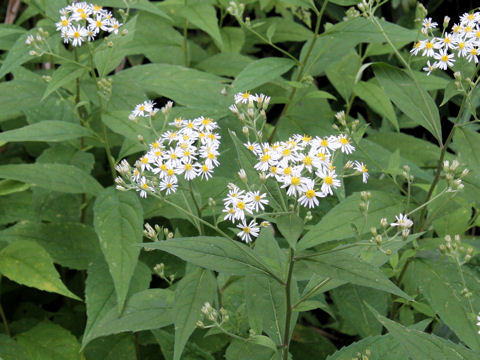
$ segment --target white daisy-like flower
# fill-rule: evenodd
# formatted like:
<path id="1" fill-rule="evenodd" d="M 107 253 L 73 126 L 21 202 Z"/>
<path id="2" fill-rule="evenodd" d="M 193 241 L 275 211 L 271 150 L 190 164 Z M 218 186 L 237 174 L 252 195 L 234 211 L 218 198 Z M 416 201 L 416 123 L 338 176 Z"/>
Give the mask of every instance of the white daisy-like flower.
<path id="1" fill-rule="evenodd" d="M 341 186 L 341 182 L 337 179 L 337 175 L 334 170 L 322 169 L 318 169 L 316 173 L 317 176 L 321 179 L 322 179 L 321 191 L 328 194 L 333 195 L 333 189 L 337 188 Z"/>
<path id="2" fill-rule="evenodd" d="M 257 223 L 253 220 L 252 219 L 248 225 L 247 224 L 244 218 L 241 220 L 243 221 L 236 226 L 242 230 L 237 234 L 241 239 L 243 241 L 247 243 L 249 243 L 253 241 L 252 237 L 256 238 L 259 235 L 260 229 Z"/>
<path id="3" fill-rule="evenodd" d="M 453 54 L 449 54 L 446 50 L 440 50 L 440 52 L 433 57 L 438 61 L 436 61 L 434 66 L 443 70 L 445 70 L 449 67 L 453 66 L 455 60 L 453 59 L 454 55 Z"/>
<path id="4" fill-rule="evenodd" d="M 173 177 L 166 177 L 161 180 L 159 186 L 161 191 L 165 191 L 167 196 L 168 195 L 175 192 L 176 192 L 178 186 L 177 179 L 178 178 L 171 176 Z"/>
<path id="5" fill-rule="evenodd" d="M 419 41 L 415 43 L 413 47 L 410 51 L 413 55 L 417 56 L 419 52 L 425 48 L 425 41 Z"/>
<path id="6" fill-rule="evenodd" d="M 255 96 L 251 95 L 250 92 L 246 91 L 247 92 L 240 92 L 234 95 L 234 100 L 236 104 L 240 103 L 247 104 L 248 102 L 252 102 L 255 101 Z"/>
<path id="7" fill-rule="evenodd" d="M 314 181 L 310 179 L 309 180 L 305 182 L 302 186 L 302 190 L 303 194 L 298 200 L 301 205 L 305 207 L 312 208 L 313 208 L 319 205 L 319 201 L 318 198 L 321 198 L 326 196 L 326 194 L 322 192 L 315 190 L 315 181 Z"/>
<path id="8" fill-rule="evenodd" d="M 198 170 L 197 170 L 200 175 L 201 179 L 203 179 L 207 180 L 212 177 L 213 173 L 213 166 L 206 164 L 208 163 L 198 164 Z"/>
<path id="9" fill-rule="evenodd" d="M 439 49 L 440 45 L 432 40 L 426 40 L 424 44 L 422 56 L 433 57 L 435 54 L 435 50 Z"/>
<path id="10" fill-rule="evenodd" d="M 119 21 L 114 18 L 112 18 L 111 20 L 110 18 L 110 23 L 107 31 L 112 32 L 115 34 L 118 34 L 119 28 L 122 24 L 118 22 Z"/>
<path id="11" fill-rule="evenodd" d="M 422 23 L 422 28 L 426 30 L 434 29 L 437 28 L 438 24 L 437 22 L 433 22 L 432 19 L 433 18 L 425 18 Z"/>
<path id="12" fill-rule="evenodd" d="M 54 25 L 56 25 L 56 29 L 57 31 L 66 32 L 70 26 L 71 24 L 71 23 L 70 19 L 66 16 L 61 16 L 60 22 L 58 22 Z"/>
<path id="13" fill-rule="evenodd" d="M 362 162 L 355 161 L 354 165 L 354 169 L 360 173 L 362 174 L 362 179 L 363 183 L 367 183 L 367 180 L 369 176 L 367 166 Z"/>
<path id="14" fill-rule="evenodd" d="M 397 221 L 393 223 L 389 224 L 393 227 L 397 226 L 403 228 L 408 228 L 412 227 L 413 223 L 414 222 L 407 217 L 408 216 L 401 213 L 399 215 L 395 216 Z"/>
<path id="15" fill-rule="evenodd" d="M 431 73 L 436 67 L 435 66 L 435 62 L 434 64 L 430 64 L 430 60 L 427 60 L 427 64 L 425 65 L 428 65 L 423 68 L 423 71 L 427 72 L 427 76 L 429 76 Z"/>
<path id="16" fill-rule="evenodd" d="M 266 199 L 267 195 L 266 193 L 260 193 L 260 191 L 256 191 L 252 192 L 248 192 L 246 195 L 247 200 L 252 203 L 256 213 L 260 210 L 264 211 L 263 210 L 265 209 L 264 205 L 268 205 L 269 202 L 267 198 Z"/>
<path id="17" fill-rule="evenodd" d="M 146 198 L 149 191 L 152 192 L 154 192 L 154 190 L 148 183 L 144 175 L 140 180 L 138 186 L 137 191 L 141 192 L 140 193 L 140 197 L 145 198 Z"/>
<path id="18" fill-rule="evenodd" d="M 68 36 L 68 38 L 72 41 L 72 45 L 75 46 L 81 46 L 83 41 L 85 41 L 85 39 L 88 35 L 88 32 L 86 28 L 80 25 L 78 25 L 76 29 L 75 26 L 70 26 L 66 32 Z"/>
<path id="19" fill-rule="evenodd" d="M 352 144 L 351 146 L 350 140 L 346 135 L 342 134 L 338 136 L 338 141 L 340 148 L 343 153 L 350 154 L 355 151 L 355 148 Z"/>

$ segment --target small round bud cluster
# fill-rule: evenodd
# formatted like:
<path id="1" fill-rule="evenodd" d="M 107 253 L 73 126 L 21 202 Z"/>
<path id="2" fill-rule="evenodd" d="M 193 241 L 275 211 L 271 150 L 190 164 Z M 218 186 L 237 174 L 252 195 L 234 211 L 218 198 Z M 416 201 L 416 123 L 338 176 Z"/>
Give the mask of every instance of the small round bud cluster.
<path id="1" fill-rule="evenodd" d="M 222 307 L 218 310 L 212 307 L 210 303 L 207 302 L 201 307 L 202 319 L 197 322 L 197 326 L 203 328 L 221 327 L 223 324 L 229 320 L 229 315 L 226 309 Z M 207 320 L 210 324 L 206 324 Z"/>
<path id="2" fill-rule="evenodd" d="M 355 7 L 351 7 L 346 11 L 345 15 L 346 15 L 343 19 L 343 21 L 348 21 L 346 20 L 352 19 L 358 17 L 360 17 L 361 14 L 360 13 Z"/>
<path id="3" fill-rule="evenodd" d="M 369 360 L 369 359 L 371 355 L 371 351 L 368 349 L 366 349 L 364 354 L 357 352 L 355 357 L 352 358 L 352 360 Z"/>
<path id="4" fill-rule="evenodd" d="M 472 258 L 473 248 L 471 247 L 466 247 L 462 244 L 461 240 L 460 235 L 456 234 L 453 239 L 449 234 L 444 237 L 445 243 L 440 245 L 439 248 L 442 253 L 452 259 L 460 265 L 467 263 Z"/>
<path id="5" fill-rule="evenodd" d="M 237 18 L 242 18 L 245 7 L 246 6 L 242 3 L 238 3 L 235 1 L 230 1 L 229 3 L 229 7 L 226 9 L 229 14 Z"/>
<path id="6" fill-rule="evenodd" d="M 405 179 L 407 182 L 412 183 L 414 179 L 414 177 L 410 172 L 411 170 L 409 166 L 408 165 L 404 165 L 402 171 L 402 175 Z"/>
<path id="7" fill-rule="evenodd" d="M 466 177 L 470 173 L 469 169 L 465 168 L 460 170 L 460 163 L 456 159 L 451 162 L 449 160 L 445 160 L 443 164 L 443 168 L 444 176 L 448 184 L 448 192 L 455 192 L 463 190 L 464 186 L 462 179 Z"/>
<path id="8" fill-rule="evenodd" d="M 166 281 L 169 285 L 172 285 L 175 279 L 175 275 L 173 274 L 171 274 L 168 276 L 165 275 L 165 264 L 163 263 L 158 263 L 160 264 L 156 264 L 153 269 L 154 273 L 162 279 Z"/>
<path id="9" fill-rule="evenodd" d="M 107 99 L 107 102 L 110 98 L 112 93 L 112 86 L 113 78 L 103 78 L 97 82 L 97 85 L 99 93 L 103 98 Z"/>
<path id="10" fill-rule="evenodd" d="M 33 49 L 29 51 L 29 56 L 42 56 L 44 53 L 49 52 L 49 45 L 47 44 L 47 40 L 49 37 L 49 33 L 40 27 L 35 35 L 31 34 L 28 35 L 24 43 Z"/>

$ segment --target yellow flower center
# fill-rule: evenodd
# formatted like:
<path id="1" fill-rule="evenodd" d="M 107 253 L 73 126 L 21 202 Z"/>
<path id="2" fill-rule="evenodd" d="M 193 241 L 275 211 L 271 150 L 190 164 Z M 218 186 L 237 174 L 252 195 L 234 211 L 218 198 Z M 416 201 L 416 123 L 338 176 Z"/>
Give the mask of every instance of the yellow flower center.
<path id="1" fill-rule="evenodd" d="M 318 152 L 316 156 L 322 160 L 325 160 L 326 159 L 326 155 L 321 152 Z"/>
<path id="2" fill-rule="evenodd" d="M 434 45 L 432 42 L 427 42 L 426 44 L 426 48 L 429 49 L 433 49 Z"/>
<path id="3" fill-rule="evenodd" d="M 249 145 L 248 148 L 249 150 L 253 152 L 254 150 L 254 149 L 253 145 Z"/>
<path id="4" fill-rule="evenodd" d="M 321 146 L 323 147 L 327 147 L 328 145 L 328 141 L 325 139 L 324 138 L 321 142 Z"/>
<path id="5" fill-rule="evenodd" d="M 258 202 L 262 199 L 261 198 L 259 195 L 256 195 L 254 198 L 255 201 Z"/>
<path id="6" fill-rule="evenodd" d="M 192 169 L 192 165 L 190 163 L 186 163 L 188 164 L 185 164 L 185 169 L 186 171 L 190 171 Z"/>
<path id="7" fill-rule="evenodd" d="M 276 174 L 277 170 L 277 167 L 273 166 L 270 167 L 270 172 L 274 174 Z"/>
<path id="8" fill-rule="evenodd" d="M 284 149 L 282 153 L 283 156 L 285 157 L 290 155 L 291 154 L 291 150 L 287 148 L 288 149 Z"/>
<path id="9" fill-rule="evenodd" d="M 261 162 L 268 162 L 270 159 L 270 155 L 266 154 L 264 154 L 261 159 Z"/>
<path id="10" fill-rule="evenodd" d="M 286 175 L 290 175 L 291 173 L 291 169 L 292 168 L 288 167 L 284 169 L 284 174 Z"/>
<path id="11" fill-rule="evenodd" d="M 364 164 L 361 169 L 363 170 L 361 171 L 365 173 L 368 172 L 368 170 L 366 166 Z"/>
<path id="12" fill-rule="evenodd" d="M 310 189 L 305 192 L 306 197 L 310 199 L 314 197 L 316 194 L 316 192 L 312 189 Z"/>
<path id="13" fill-rule="evenodd" d="M 75 31 L 73 35 L 74 38 L 79 38 L 80 37 L 80 33 L 77 31 Z"/>
<path id="14" fill-rule="evenodd" d="M 332 185 L 333 183 L 333 178 L 329 176 L 328 176 L 324 178 L 324 182 L 328 185 Z"/>
<path id="15" fill-rule="evenodd" d="M 250 93 L 248 91 L 244 93 L 243 92 L 242 97 L 244 99 L 248 99 L 250 97 Z"/>
<path id="16" fill-rule="evenodd" d="M 349 144 L 349 140 L 346 138 L 340 138 L 339 140 L 341 144 L 345 145 Z"/>
<path id="17" fill-rule="evenodd" d="M 99 20 L 97 20 L 96 23 L 97 27 L 100 27 L 104 24 Z"/>
<path id="18" fill-rule="evenodd" d="M 143 185 L 142 183 L 142 189 L 146 190 L 147 188 L 148 190 L 148 186 L 145 182 Z"/>
<path id="19" fill-rule="evenodd" d="M 64 27 L 68 26 L 69 23 L 67 19 L 65 19 L 61 21 L 62 26 Z"/>
<path id="20" fill-rule="evenodd" d="M 459 49 L 463 49 L 465 46 L 465 42 L 461 42 L 458 44 L 459 48 Z"/>
<path id="21" fill-rule="evenodd" d="M 215 155 L 213 153 L 209 152 L 208 154 L 208 158 L 212 160 L 215 159 Z"/>
<path id="22" fill-rule="evenodd" d="M 202 164 L 202 170 L 204 173 L 208 172 L 208 166 L 204 164 L 203 166 Z"/>
<path id="23" fill-rule="evenodd" d="M 145 111 L 145 106 L 143 105 L 142 104 L 139 108 L 140 111 Z"/>
<path id="24" fill-rule="evenodd" d="M 174 170 L 172 169 L 168 169 L 167 172 L 168 176 L 173 176 L 174 174 Z"/>
<path id="25" fill-rule="evenodd" d="M 308 166 L 312 164 L 312 160 L 311 157 L 307 156 L 303 159 L 303 163 Z"/>
<path id="26" fill-rule="evenodd" d="M 304 135 L 302 139 L 303 141 L 308 143 L 309 142 L 311 141 L 312 137 L 305 135 Z"/>
<path id="27" fill-rule="evenodd" d="M 148 164 L 148 162 L 149 162 L 147 157 L 143 157 L 142 156 L 141 161 L 143 164 Z"/>
<path id="28" fill-rule="evenodd" d="M 243 230 L 244 233 L 249 234 L 250 232 L 250 228 L 248 227 L 244 227 Z"/>
<path id="29" fill-rule="evenodd" d="M 473 48 L 470 53 L 470 54 L 475 56 L 476 55 L 478 54 L 477 49 Z"/>
<path id="30" fill-rule="evenodd" d="M 448 44 L 451 43 L 451 39 L 448 37 L 447 36 L 444 40 L 444 42 Z"/>
<path id="31" fill-rule="evenodd" d="M 160 146 L 158 142 L 154 142 L 153 144 L 152 142 L 152 146 L 154 149 L 158 149 Z"/>
<path id="32" fill-rule="evenodd" d="M 210 125 L 208 124 L 212 123 L 213 120 L 209 118 L 204 118 L 202 122 L 203 125 Z"/>
<path id="33" fill-rule="evenodd" d="M 299 182 L 301 182 L 299 177 L 294 177 L 296 176 L 292 177 L 291 182 L 292 185 L 297 186 L 301 183 Z"/>
<path id="34" fill-rule="evenodd" d="M 87 14 L 84 12 L 83 11 L 80 15 L 80 16 L 82 19 L 86 19 L 87 18 Z"/>
<path id="35" fill-rule="evenodd" d="M 237 203 L 237 207 L 242 210 L 246 209 L 245 208 L 245 203 L 241 201 Z"/>
<path id="36" fill-rule="evenodd" d="M 154 152 L 155 156 L 159 157 L 162 156 L 162 151 L 158 150 L 157 150 Z"/>

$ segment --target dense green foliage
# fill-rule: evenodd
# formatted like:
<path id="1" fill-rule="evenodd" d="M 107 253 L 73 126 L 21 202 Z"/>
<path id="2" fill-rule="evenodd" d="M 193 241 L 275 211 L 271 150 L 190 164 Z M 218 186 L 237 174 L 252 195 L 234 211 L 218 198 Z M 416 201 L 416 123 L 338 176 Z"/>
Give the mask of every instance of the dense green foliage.
<path id="1" fill-rule="evenodd" d="M 479 75 L 474 48 L 480 47 L 480 30 L 467 37 L 479 42 L 453 61 L 435 53 L 435 70 L 423 55 L 429 37 L 445 35 L 422 20 L 428 16 L 425 7 L 416 1 L 300 0 L 164 0 L 98 0 L 104 11 L 88 6 L 88 15 L 74 9 L 81 22 L 92 15 L 91 35 L 63 24 L 60 10 L 70 4 L 65 0 L 11 0 L 0 33 L 0 360 L 87 359 L 248 360 L 327 359 L 331 360 L 480 359 L 480 286 L 477 230 L 480 201 Z M 189 148 L 196 156 L 185 155 L 186 146 L 163 164 L 152 160 L 154 150 L 169 151 L 173 137 L 158 138 L 174 126 L 179 123 L 173 144 L 195 134 Z M 304 152 L 327 159 L 313 173 Z M 284 163 L 270 159 L 280 147 Z M 410 50 L 416 43 L 422 49 L 415 57 Z M 451 14 L 450 27 L 462 14 Z M 274 175 L 278 165 L 285 175 Z M 158 114 L 148 101 L 155 100 Z"/>

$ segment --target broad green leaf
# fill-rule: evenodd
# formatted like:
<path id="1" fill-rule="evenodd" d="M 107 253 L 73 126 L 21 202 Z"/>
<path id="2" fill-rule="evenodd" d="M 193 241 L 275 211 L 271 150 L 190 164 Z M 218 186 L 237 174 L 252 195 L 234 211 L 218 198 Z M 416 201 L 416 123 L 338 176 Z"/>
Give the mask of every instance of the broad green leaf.
<path id="1" fill-rule="evenodd" d="M 299 6 L 307 8 L 314 8 L 315 6 L 313 0 L 282 0 L 282 2 L 288 4 L 296 6 Z"/>
<path id="2" fill-rule="evenodd" d="M 0 178 L 10 179 L 19 181 L 51 190 L 68 193 L 72 193 L 76 194 L 81 193 L 96 195 L 100 192 L 102 188 L 100 184 L 91 176 L 77 167 L 71 165 L 55 164 L 44 164 L 37 163 L 33 164 L 22 164 L 0 165 Z"/>
<path id="3" fill-rule="evenodd" d="M 390 100 L 378 85 L 371 81 L 366 82 L 360 81 L 354 86 L 355 95 L 361 99 L 366 102 L 369 107 L 376 112 L 387 119 L 393 126 L 398 132 L 399 129 L 398 120 L 392 104 Z"/>
<path id="4" fill-rule="evenodd" d="M 254 89 L 277 78 L 289 70 L 295 64 L 292 60 L 284 58 L 267 57 L 269 58 L 260 59 L 246 66 L 238 75 L 232 84 L 233 87 L 238 91 L 246 91 Z"/>
<path id="5" fill-rule="evenodd" d="M 279 274 L 286 274 L 287 257 L 285 252 L 280 248 L 276 240 L 273 235 L 273 230 L 269 228 L 262 227 L 260 233 L 255 242 L 254 252 L 272 269 Z"/>
<path id="6" fill-rule="evenodd" d="M 252 360 L 271 360 L 274 353 L 272 350 L 266 347 L 249 342 L 234 339 L 230 344 L 226 350 L 225 357 L 226 360 L 243 360 L 247 359 Z"/>
<path id="7" fill-rule="evenodd" d="M 84 137 L 95 137 L 94 133 L 90 130 L 77 124 L 53 120 L 45 120 L 40 122 L 20 128 L 0 133 L 0 141 L 7 143 L 8 142 L 42 141 L 54 142 L 63 141 Z"/>
<path id="8" fill-rule="evenodd" d="M 310 92 L 305 95 L 305 98 L 310 99 L 319 99 L 317 98 L 323 99 L 327 99 L 336 100 L 336 97 L 329 93 L 325 91 L 321 90 L 316 90 Z"/>
<path id="9" fill-rule="evenodd" d="M 200 3 L 188 3 L 187 1 L 186 6 L 181 6 L 181 14 L 191 23 L 196 26 L 210 35 L 215 42 L 218 48 L 221 49 L 223 48 L 223 43 L 221 35 L 219 29 L 217 17 L 217 13 L 215 8 L 212 4 Z"/>
<path id="10" fill-rule="evenodd" d="M 245 35 L 244 31 L 240 28 L 231 26 L 225 26 L 220 29 L 220 31 L 222 38 L 223 44 L 222 53 L 237 53 L 239 56 L 245 41 Z"/>
<path id="11" fill-rule="evenodd" d="M 67 330 L 56 324 L 48 322 L 42 322 L 26 332 L 21 333 L 16 336 L 17 343 L 23 347 L 28 354 L 28 359 L 45 360 L 82 360 L 82 356 L 80 353 L 80 345 L 76 337 Z"/>
<path id="12" fill-rule="evenodd" d="M 110 187 L 102 191 L 95 201 L 94 210 L 94 226 L 100 241 L 100 246 L 107 262 L 111 273 L 117 295 L 118 311 L 121 312 L 126 298 L 131 278 L 135 269 L 140 251 L 140 247 L 136 246 L 142 242 L 143 232 L 143 210 L 137 195 L 131 192 L 121 192 Z"/>
<path id="13" fill-rule="evenodd" d="M 18 344 L 10 337 L 4 334 L 0 334 L 0 359 L 5 360 L 29 360 L 28 354 L 22 346 Z"/>
<path id="14" fill-rule="evenodd" d="M 412 360 L 436 360 L 440 359 L 449 360 L 468 360 L 477 358 L 478 354 L 460 345 L 451 342 L 432 334 L 428 334 L 420 331 L 405 327 L 387 318 L 382 316 L 371 307 L 367 305 L 380 323 L 384 326 L 399 343 L 401 343 Z"/>
<path id="15" fill-rule="evenodd" d="M 97 237 L 93 228 L 87 225 L 79 223 L 68 223 L 64 222 L 54 223 L 43 223 L 23 221 L 0 232 L 0 239 L 12 244 L 19 240 L 25 240 L 34 241 L 47 250 L 55 263 L 74 269 L 80 270 L 84 270 L 88 268 L 90 262 L 100 254 L 100 250 Z"/>
<path id="16" fill-rule="evenodd" d="M 151 331 L 161 348 L 162 354 L 166 360 L 172 360 L 174 352 L 174 335 L 166 330 L 162 329 L 158 329 Z M 204 350 L 194 342 L 192 340 L 186 344 L 184 351 L 182 355 L 182 360 L 214 360 L 213 356 Z"/>
<path id="17" fill-rule="evenodd" d="M 359 193 L 353 194 L 340 203 L 327 213 L 317 225 L 304 235 L 297 245 L 299 250 L 307 249 L 325 242 L 343 239 L 354 236 L 351 224 L 354 224 L 357 229 L 362 233 L 368 232 L 371 226 L 378 226 L 380 219 L 384 217 L 388 219 L 392 219 L 402 211 L 401 197 L 393 194 L 379 191 L 372 191 L 371 196 L 367 221 L 366 225 L 364 225 L 365 218 L 358 207 L 361 200 Z"/>
<path id="18" fill-rule="evenodd" d="M 9 50 L 20 36 L 26 32 L 24 28 L 20 26 L 12 24 L 0 24 L 0 50 Z"/>
<path id="19" fill-rule="evenodd" d="M 329 66 L 326 70 L 326 74 L 330 82 L 340 94 L 346 102 L 348 102 L 353 91 L 356 77 L 361 65 L 362 61 L 361 57 L 354 51 L 352 51 L 345 56 Z"/>
<path id="20" fill-rule="evenodd" d="M 289 350 L 293 359 L 324 359 L 336 350 L 336 346 L 321 332 L 319 332 L 317 328 L 310 326 L 304 326 L 297 324 L 295 331 L 295 336 L 294 341 L 291 342 Z"/>
<path id="21" fill-rule="evenodd" d="M 74 299 L 79 300 L 81 299 L 68 290 L 62 282 L 50 256 L 41 246 L 34 242 L 26 240 L 17 240 L 4 248 L 0 252 L 0 273 L 12 280 L 20 284 L 46 291 L 60 294 Z"/>
<path id="22" fill-rule="evenodd" d="M 157 249 L 168 252 L 186 261 L 208 269 L 237 275 L 256 274 L 268 274 L 268 267 L 248 246 L 236 241 L 220 237 L 214 237 L 201 236 L 189 238 L 177 238 L 169 240 L 145 244 L 144 246 L 152 249 Z"/>
<path id="23" fill-rule="evenodd" d="M 302 42 L 312 38 L 314 33 L 306 27 L 290 19 L 282 17 L 269 16 L 265 18 L 254 20 L 251 23 L 256 31 L 268 38 L 266 33 L 272 26 L 275 27 L 275 31 L 271 39 L 272 43 L 291 42 Z M 263 41 L 255 36 L 250 34 L 246 34 L 251 37 L 248 39 L 248 43 L 263 43 Z"/>
<path id="24" fill-rule="evenodd" d="M 127 54 L 126 50 L 129 44 L 134 38 L 137 16 L 135 16 L 119 29 L 119 33 L 109 35 L 109 42 L 113 43 L 113 46 L 109 46 L 107 42 L 102 43 L 96 50 L 94 56 L 94 62 L 99 74 L 100 78 L 104 77 L 118 66 L 118 65 Z M 125 35 L 121 34 L 125 30 L 129 32 Z"/>
<path id="25" fill-rule="evenodd" d="M 175 333 L 174 360 L 179 360 L 183 352 L 185 346 L 189 338 L 195 329 L 197 321 L 201 319 L 201 308 L 207 302 L 211 303 L 215 294 L 216 288 L 216 279 L 210 271 L 203 269 L 198 269 L 181 279 L 178 284 L 175 294 L 175 303 L 173 309 L 173 319 L 175 327 Z"/>
<path id="26" fill-rule="evenodd" d="M 245 67 L 253 62 L 253 60 L 245 55 L 228 52 L 223 52 L 207 58 L 199 63 L 196 67 L 201 70 L 221 76 L 225 76 L 236 77 Z"/>
<path id="27" fill-rule="evenodd" d="M 375 64 L 373 68 L 380 85 L 387 95 L 400 110 L 419 125 L 427 129 L 441 144 L 442 140 L 442 133 L 439 114 L 437 106 L 432 98 L 420 85 L 417 81 L 413 79 L 404 71 L 392 66 L 385 64 Z"/>
<path id="28" fill-rule="evenodd" d="M 480 293 L 480 279 L 466 267 L 462 269 L 463 274 L 460 275 L 457 267 L 450 262 L 416 261 L 410 265 L 414 265 L 410 271 L 414 271 L 415 275 L 415 280 L 419 289 L 433 309 L 438 314 L 440 318 L 449 328 L 455 332 L 459 339 L 472 349 L 476 351 L 480 351 L 480 339 L 477 333 L 478 329 L 475 322 L 476 316 L 480 309 L 480 302 L 477 300 Z M 475 295 L 468 299 L 461 294 L 465 286 Z M 465 285 L 462 284 L 462 279 L 465 279 Z"/>
<path id="29" fill-rule="evenodd" d="M 26 192 L 17 193 L 0 197 L 0 224 L 4 225 L 5 224 L 14 223 L 20 220 L 36 220 L 37 216 L 33 207 L 32 200 L 32 192 Z"/>
<path id="30" fill-rule="evenodd" d="M 172 324 L 172 315 L 173 292 L 165 289 L 148 289 L 132 295 L 127 301 L 123 310 L 119 316 L 118 308 L 114 308 L 106 313 L 91 332 L 90 340 L 103 336 L 129 331 L 135 332 L 145 330 L 157 329 Z"/>
<path id="31" fill-rule="evenodd" d="M 283 344 L 285 326 L 286 312 L 286 308 L 285 287 L 279 284 L 270 278 L 263 276 L 247 276 L 245 283 L 245 294 L 248 317 L 251 325 L 256 327 L 255 331 L 262 330 L 277 344 Z"/>
<path id="32" fill-rule="evenodd" d="M 102 114 L 102 122 L 111 130 L 116 133 L 121 135 L 138 144 L 141 142 L 137 139 L 139 135 L 143 136 L 146 143 L 153 142 L 154 140 L 154 135 L 152 132 L 136 122 L 129 119 L 128 117 L 131 112 L 123 111 L 116 111 L 112 112 L 109 112 Z"/>
<path id="33" fill-rule="evenodd" d="M 277 218 L 275 222 L 280 232 L 288 242 L 291 248 L 295 249 L 297 242 L 303 231 L 304 225 L 304 221 L 298 215 L 294 214 L 290 214 L 286 215 L 283 215 Z"/>
<path id="34" fill-rule="evenodd" d="M 370 21 L 362 17 L 357 17 L 336 24 L 330 27 L 323 33 L 318 38 L 306 63 L 306 67 L 312 76 L 318 75 L 325 71 L 329 66 L 345 56 L 359 43 L 384 43 L 385 39 L 383 35 L 377 27 Z M 381 20 L 379 20 L 386 34 L 392 42 L 411 42 L 416 40 L 418 36 L 417 31 L 404 28 L 398 25 Z M 304 44 L 301 52 L 300 61 L 304 60 L 310 46 L 310 40 Z"/>
<path id="35" fill-rule="evenodd" d="M 222 114 L 228 114 L 228 107 L 232 102 L 230 98 L 227 98 L 220 93 L 225 86 L 223 78 L 204 72 L 180 66 L 165 64 L 148 64 L 146 65 L 136 66 L 120 72 L 113 77 L 114 84 L 117 79 L 127 82 L 130 81 L 138 84 L 147 92 L 163 96 L 169 98 L 178 104 L 194 108 L 203 109 L 210 112 L 217 111 Z M 164 80 L 169 78 L 169 82 Z"/>
<path id="36" fill-rule="evenodd" d="M 367 337 L 359 341 L 342 348 L 326 358 L 326 360 L 353 360 L 357 355 L 359 353 L 365 354 L 366 349 L 369 349 L 371 353 L 378 357 L 378 359 L 399 360 L 405 360 L 408 358 L 406 352 L 401 344 L 390 334 L 389 335 Z"/>
<path id="37" fill-rule="evenodd" d="M 15 193 L 22 192 L 29 189 L 31 185 L 20 182 L 13 180 L 1 180 L 0 183 L 0 196 L 3 196 Z"/>
<path id="38" fill-rule="evenodd" d="M 358 4 L 361 0 L 330 0 L 331 3 L 343 6 L 349 6 Z"/>
<path id="39" fill-rule="evenodd" d="M 95 330 L 107 313 L 116 308 L 116 295 L 114 285 L 106 262 L 103 257 L 99 257 L 93 260 L 88 270 L 88 276 L 86 281 L 85 296 L 85 300 L 87 308 L 87 322 L 82 340 L 82 349 L 94 338 Z M 151 280 L 151 276 L 150 269 L 139 261 L 132 278 L 129 290 L 129 294 L 134 294 L 147 289 Z"/>
<path id="40" fill-rule="evenodd" d="M 55 70 L 51 79 L 49 82 L 42 99 L 43 100 L 51 94 L 60 88 L 66 85 L 71 85 L 76 79 L 81 77 L 88 72 L 88 67 L 82 67 L 74 63 L 66 63 Z"/>
<path id="41" fill-rule="evenodd" d="M 345 320 L 345 326 L 355 329 L 353 330 L 362 337 L 372 336 L 381 334 L 382 327 L 376 320 L 364 303 L 367 302 L 383 315 L 387 315 L 389 295 L 387 293 L 370 288 L 350 284 L 344 285 L 334 289 L 329 293 L 338 310 L 339 316 Z"/>
<path id="42" fill-rule="evenodd" d="M 412 298 L 400 289 L 383 274 L 381 270 L 357 257 L 341 252 L 323 254 L 308 258 L 304 260 L 307 266 L 316 274 L 320 276 L 346 281 L 353 284 L 372 288 L 394 294 L 403 298 L 411 300 Z"/>
<path id="43" fill-rule="evenodd" d="M 34 107 L 38 106 L 43 93 L 46 87 L 46 83 L 40 79 L 36 78 L 35 79 L 23 80 L 14 80 L 0 83 L 0 121 L 7 119 L 12 116 L 19 114 L 21 110 L 25 111 Z"/>
<path id="44" fill-rule="evenodd" d="M 0 78 L 4 77 L 8 73 L 20 66 L 24 63 L 36 57 L 30 55 L 29 52 L 32 49 L 24 43 L 28 35 L 26 32 L 18 37 L 16 41 L 7 53 L 6 57 L 3 60 L 2 64 L 0 68 Z M 51 44 L 51 39 L 49 41 Z"/>
<path id="45" fill-rule="evenodd" d="M 88 360 L 100 359 L 105 360 L 130 360 L 136 358 L 135 342 L 133 334 L 127 334 L 122 334 L 105 337 L 91 342 L 88 347 L 83 351 Z"/>

